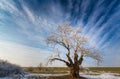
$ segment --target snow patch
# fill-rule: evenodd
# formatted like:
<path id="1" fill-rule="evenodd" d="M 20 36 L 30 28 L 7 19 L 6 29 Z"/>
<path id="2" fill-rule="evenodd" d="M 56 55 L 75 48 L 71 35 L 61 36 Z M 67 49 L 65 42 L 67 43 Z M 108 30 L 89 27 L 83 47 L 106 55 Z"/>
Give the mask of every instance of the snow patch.
<path id="1" fill-rule="evenodd" d="M 99 75 L 81 75 L 88 78 L 89 79 L 120 79 L 120 76 L 115 76 L 111 73 L 103 73 Z"/>
<path id="2" fill-rule="evenodd" d="M 15 75 L 12 77 L 8 77 L 0 78 L 1 79 L 47 79 L 49 75 L 50 76 L 55 76 L 51 74 L 48 75 L 44 74 L 43 75 L 37 74 L 29 74 L 27 75 L 23 76 L 25 77 L 20 77 L 19 75 Z M 116 74 L 110 73 L 103 73 L 99 75 L 88 75 L 90 74 L 87 75 L 81 74 L 81 76 L 86 77 L 88 79 L 120 79 L 120 76 L 113 76 Z M 61 76 L 63 75 L 65 74 L 61 74 Z M 59 76 L 58 73 L 57 75 Z"/>

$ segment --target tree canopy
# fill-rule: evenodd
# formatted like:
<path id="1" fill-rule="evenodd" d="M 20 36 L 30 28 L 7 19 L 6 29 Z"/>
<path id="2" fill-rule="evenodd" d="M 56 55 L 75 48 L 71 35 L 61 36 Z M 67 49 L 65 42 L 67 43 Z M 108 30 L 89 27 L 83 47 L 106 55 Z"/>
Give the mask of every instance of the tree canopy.
<path id="1" fill-rule="evenodd" d="M 61 57 L 60 57 L 59 52 L 57 57 L 55 57 L 51 58 L 50 61 L 58 60 L 63 62 L 67 64 L 66 65 L 69 67 L 72 67 L 78 65 L 78 66 L 82 64 L 83 58 L 84 57 L 90 57 L 98 61 L 99 62 L 100 62 L 102 58 L 101 57 L 98 50 L 95 49 L 95 48 L 88 45 L 88 40 L 90 39 L 88 39 L 82 34 L 82 30 L 78 27 L 73 27 L 69 25 L 71 24 L 66 24 L 62 25 L 58 25 L 57 29 L 55 30 L 57 31 L 53 31 L 49 37 L 48 36 L 46 40 L 47 44 L 55 45 L 53 46 L 56 47 L 58 45 L 64 47 L 65 51 L 66 50 L 68 51 L 66 52 L 65 53 L 67 60 L 66 60 Z M 60 50 L 59 47 L 58 49 Z M 72 57 L 73 55 L 73 59 Z"/>

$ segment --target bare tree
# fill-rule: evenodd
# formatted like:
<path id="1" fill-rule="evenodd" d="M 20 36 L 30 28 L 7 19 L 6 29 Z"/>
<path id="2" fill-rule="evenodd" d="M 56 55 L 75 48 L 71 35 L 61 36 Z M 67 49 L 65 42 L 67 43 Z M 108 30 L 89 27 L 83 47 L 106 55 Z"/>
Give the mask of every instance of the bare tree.
<path id="1" fill-rule="evenodd" d="M 43 64 L 41 62 L 38 66 L 39 71 L 41 71 L 43 66 Z"/>
<path id="2" fill-rule="evenodd" d="M 34 68 L 32 67 L 28 67 L 28 71 L 31 72 L 35 71 L 34 70 Z"/>
<path id="3" fill-rule="evenodd" d="M 76 28 L 69 25 L 71 24 L 66 24 L 62 25 L 59 25 L 56 30 L 57 31 L 52 32 L 50 36 L 49 37 L 48 36 L 46 40 L 47 44 L 53 45 L 54 47 L 59 46 L 65 47 L 63 48 L 67 50 L 68 51 L 64 53 L 66 56 L 67 60 L 61 57 L 60 57 L 59 53 L 60 54 L 59 52 L 57 58 L 56 56 L 51 58 L 50 59 L 51 62 L 55 60 L 57 60 L 61 61 L 65 63 L 68 68 L 69 66 L 70 71 L 70 75 L 75 78 L 81 77 L 79 76 L 79 72 L 80 68 L 79 68 L 83 61 L 83 57 L 90 57 L 98 61 L 99 63 L 101 60 L 101 56 L 100 56 L 98 51 L 96 50 L 95 49 L 95 48 L 90 47 L 87 42 L 88 42 L 86 38 L 83 36 L 80 28 Z"/>

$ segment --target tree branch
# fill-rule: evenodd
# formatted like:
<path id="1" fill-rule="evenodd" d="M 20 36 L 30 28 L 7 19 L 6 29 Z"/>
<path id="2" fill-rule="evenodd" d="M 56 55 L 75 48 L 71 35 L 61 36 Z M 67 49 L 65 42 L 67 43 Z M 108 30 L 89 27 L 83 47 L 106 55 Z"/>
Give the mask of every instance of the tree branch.
<path id="1" fill-rule="evenodd" d="M 69 45 L 67 45 L 63 42 L 58 42 L 57 40 L 57 43 L 65 47 L 68 51 L 68 53 L 66 55 L 68 59 L 68 61 L 69 61 L 72 66 L 73 64 L 73 62 L 70 56 L 70 50 Z"/>
<path id="2" fill-rule="evenodd" d="M 81 65 L 83 60 L 83 54 L 82 54 L 79 59 L 78 62 L 79 65 Z"/>
<path id="3" fill-rule="evenodd" d="M 57 60 L 64 62 L 67 66 L 70 66 L 69 62 L 66 61 L 62 59 L 58 58 L 54 58 L 49 60 L 52 61 L 50 62 Z"/>
<path id="4" fill-rule="evenodd" d="M 78 43 L 77 41 L 76 48 L 74 50 L 74 63 L 77 64 L 78 58 L 78 53 L 77 55 L 78 49 L 79 45 L 78 47 Z"/>
<path id="5" fill-rule="evenodd" d="M 66 55 L 68 59 L 68 60 L 70 63 L 70 65 L 73 65 L 73 62 L 70 56 L 70 49 L 68 47 L 67 51 L 68 49 L 68 53 Z"/>
<path id="6" fill-rule="evenodd" d="M 74 63 L 76 64 L 78 60 L 78 55 L 75 51 L 74 56 Z"/>
<path id="7" fill-rule="evenodd" d="M 67 50 L 69 48 L 64 42 L 60 41 L 56 41 L 56 43 L 66 48 Z"/>
<path id="8" fill-rule="evenodd" d="M 63 41 L 59 41 L 55 40 L 57 41 L 53 41 L 60 45 L 64 47 L 68 50 L 68 53 L 66 55 L 68 60 L 71 66 L 72 64 L 73 66 L 73 62 L 70 56 L 70 50 L 69 45 L 66 45 Z M 58 60 L 58 59 L 57 58 L 57 60 Z M 60 61 L 61 61 L 61 60 L 60 59 Z"/>

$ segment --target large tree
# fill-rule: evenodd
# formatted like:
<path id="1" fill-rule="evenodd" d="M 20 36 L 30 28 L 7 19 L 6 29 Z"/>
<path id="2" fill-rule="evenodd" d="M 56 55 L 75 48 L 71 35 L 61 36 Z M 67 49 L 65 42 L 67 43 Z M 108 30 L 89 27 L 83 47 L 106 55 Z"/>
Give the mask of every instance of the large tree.
<path id="1" fill-rule="evenodd" d="M 64 49 L 68 51 L 66 52 L 65 50 L 64 55 L 65 54 L 67 59 L 66 59 L 62 57 L 60 57 L 60 55 L 50 58 L 50 61 L 58 60 L 64 62 L 66 65 L 70 70 L 70 75 L 75 78 L 81 77 L 79 75 L 79 73 L 80 67 L 83 61 L 83 58 L 86 57 L 90 57 L 98 61 L 99 63 L 101 60 L 101 55 L 100 57 L 99 52 L 92 47 L 89 46 L 87 42 L 88 42 L 86 38 L 83 35 L 80 28 L 78 28 L 70 26 L 70 24 L 66 24 L 62 25 L 58 25 L 57 29 L 55 30 L 57 31 L 53 31 L 49 37 L 48 36 L 46 40 L 47 44 L 54 45 L 54 47 L 58 46 L 56 47 L 60 46 L 64 47 Z M 61 47 L 57 48 L 60 50 Z M 63 48 L 62 49 L 63 51 Z"/>

